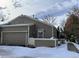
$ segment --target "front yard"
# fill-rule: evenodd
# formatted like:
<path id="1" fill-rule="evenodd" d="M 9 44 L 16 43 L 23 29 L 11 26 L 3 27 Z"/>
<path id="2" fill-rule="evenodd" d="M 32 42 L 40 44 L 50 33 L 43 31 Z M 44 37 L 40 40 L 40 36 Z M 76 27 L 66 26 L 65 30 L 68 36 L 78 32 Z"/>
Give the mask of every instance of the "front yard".
<path id="1" fill-rule="evenodd" d="M 67 44 L 63 44 L 63 45 L 53 48 L 48 47 L 44 47 L 30 48 L 26 47 L 14 46 L 0 46 L 0 57 L 2 58 L 6 57 L 4 58 L 13 57 L 17 57 L 22 58 L 22 57 L 26 58 L 30 58 L 28 57 L 33 58 L 31 57 L 36 58 L 79 58 L 79 54 L 74 52 L 71 52 L 67 50 Z M 79 46 L 78 44 L 77 46 Z"/>

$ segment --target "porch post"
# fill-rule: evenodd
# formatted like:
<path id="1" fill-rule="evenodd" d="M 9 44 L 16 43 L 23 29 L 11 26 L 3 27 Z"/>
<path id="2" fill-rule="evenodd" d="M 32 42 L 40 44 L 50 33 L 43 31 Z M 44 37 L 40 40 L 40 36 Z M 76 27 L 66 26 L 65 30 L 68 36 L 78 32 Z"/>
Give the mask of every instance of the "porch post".
<path id="1" fill-rule="evenodd" d="M 55 40 L 55 48 L 57 45 L 57 40 Z"/>
<path id="2" fill-rule="evenodd" d="M 28 35 L 27 44 L 29 44 L 29 25 L 28 28 Z"/>

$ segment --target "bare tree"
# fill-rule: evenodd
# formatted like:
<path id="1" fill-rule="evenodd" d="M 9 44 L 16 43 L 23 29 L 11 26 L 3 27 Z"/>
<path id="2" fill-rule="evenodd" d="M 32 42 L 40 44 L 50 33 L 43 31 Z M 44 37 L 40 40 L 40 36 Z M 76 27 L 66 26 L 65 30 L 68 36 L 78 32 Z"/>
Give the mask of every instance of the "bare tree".
<path id="1" fill-rule="evenodd" d="M 9 19 L 9 15 L 10 15 L 9 11 L 6 10 L 8 10 L 6 5 L 5 7 L 0 6 L 0 21 L 2 22 L 8 19 Z M 14 6 L 15 8 L 20 7 L 22 7 L 21 2 L 23 1 L 17 0 L 11 0 L 12 2 L 12 6 L 10 7 Z"/>
<path id="2" fill-rule="evenodd" d="M 73 14 L 78 16 L 79 14 L 79 8 L 77 7 L 72 7 L 71 11 L 68 12 L 68 16 L 72 15 Z"/>
<path id="3" fill-rule="evenodd" d="M 63 29 L 64 29 L 66 21 L 67 20 L 62 20 L 60 25 L 62 28 Z"/>
<path id="4" fill-rule="evenodd" d="M 43 18 L 44 22 L 51 24 L 56 24 L 54 22 L 56 19 L 56 17 L 51 16 L 47 15 L 49 16 L 45 16 L 44 20 Z"/>
<path id="5" fill-rule="evenodd" d="M 2 11 L 6 9 L 2 7 L 0 7 L 0 21 L 4 21 L 6 17 L 7 16 L 3 14 L 4 12 Z"/>
<path id="6" fill-rule="evenodd" d="M 5 11 L 7 10 L 7 6 L 3 7 L 0 6 L 0 21 L 2 22 L 8 19 L 9 19 L 9 15 L 10 15 L 9 11 Z M 15 8 L 20 7 L 22 6 L 20 2 L 22 1 L 18 0 L 12 0 L 12 6 L 10 7 L 14 6 Z M 6 12 L 6 13 L 5 14 L 5 12 Z"/>

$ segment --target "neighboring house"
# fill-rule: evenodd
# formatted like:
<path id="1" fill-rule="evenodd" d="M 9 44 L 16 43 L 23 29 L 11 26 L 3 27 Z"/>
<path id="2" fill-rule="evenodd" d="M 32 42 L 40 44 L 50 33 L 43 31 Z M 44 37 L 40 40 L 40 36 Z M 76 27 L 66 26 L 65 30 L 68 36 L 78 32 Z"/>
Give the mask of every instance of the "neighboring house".
<path id="1" fill-rule="evenodd" d="M 51 38 L 52 36 L 56 36 L 55 32 L 56 34 L 56 28 L 52 25 L 45 23 L 36 19 L 34 19 L 30 17 L 25 15 L 20 15 L 22 16 L 19 16 L 8 23 L 7 24 L 0 26 L 2 27 L 1 30 L 1 41 L 0 39 L 2 45 L 3 44 L 9 44 L 22 45 L 28 45 L 28 42 L 29 38 Z"/>

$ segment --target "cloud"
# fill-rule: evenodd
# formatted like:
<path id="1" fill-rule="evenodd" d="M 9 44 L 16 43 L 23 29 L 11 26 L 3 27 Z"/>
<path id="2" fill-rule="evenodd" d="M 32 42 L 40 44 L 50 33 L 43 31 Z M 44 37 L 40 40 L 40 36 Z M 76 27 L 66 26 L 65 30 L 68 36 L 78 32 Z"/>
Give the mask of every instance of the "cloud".
<path id="1" fill-rule="evenodd" d="M 37 12 L 36 17 L 38 18 L 43 18 L 48 15 L 53 16 L 57 15 L 56 16 L 58 15 L 56 14 L 60 15 L 59 14 L 67 13 L 69 10 L 70 12 L 70 10 L 73 6 L 77 6 L 79 4 L 79 0 L 65 0 L 67 1 L 63 0 L 63 2 L 59 2 L 54 4 L 46 9 L 46 11 L 43 11 L 43 14 L 41 10 L 38 14 Z M 45 14 L 44 15 L 44 13 L 45 13 Z M 41 16 L 42 16 L 43 17 L 41 17 Z"/>
<path id="2" fill-rule="evenodd" d="M 28 15 L 30 16 L 34 14 L 36 17 L 40 19 L 41 18 L 43 18 L 47 16 L 47 15 L 54 16 L 58 16 L 62 15 L 67 12 L 75 5 L 79 5 L 79 0 L 17 0 L 21 3 L 22 7 L 20 8 L 14 8 L 12 4 L 13 4 L 12 0 L 4 0 L 8 2 L 6 3 L 7 5 L 6 4 L 7 8 L 5 11 L 6 12 L 10 14 L 9 16 L 9 20 L 10 20 L 18 16 L 19 15 L 23 14 Z M 4 4 L 2 5 L 6 5 L 5 4 L 3 1 Z M 3 0 L 0 0 L 1 1 Z M 6 11 L 6 10 L 7 10 L 8 11 Z"/>

